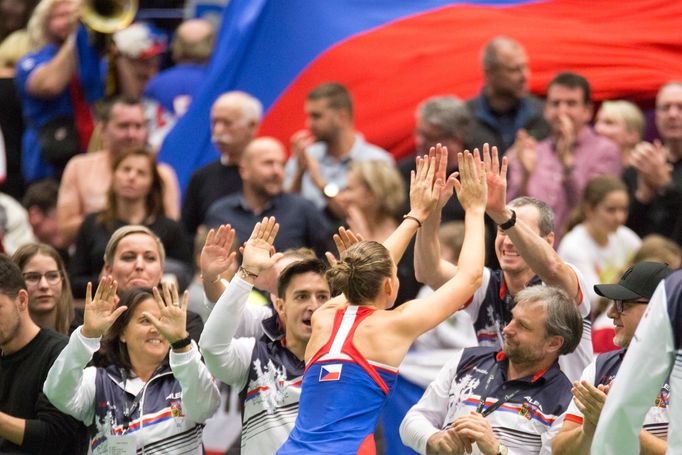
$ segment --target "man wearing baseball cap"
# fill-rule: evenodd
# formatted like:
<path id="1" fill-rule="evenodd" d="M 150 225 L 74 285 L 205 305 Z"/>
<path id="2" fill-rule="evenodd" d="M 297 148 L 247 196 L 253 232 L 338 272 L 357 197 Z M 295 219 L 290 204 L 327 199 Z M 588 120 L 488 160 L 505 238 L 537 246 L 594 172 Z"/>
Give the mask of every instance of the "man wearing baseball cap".
<path id="1" fill-rule="evenodd" d="M 606 314 L 614 321 L 615 330 L 614 343 L 622 349 L 601 354 L 585 369 L 580 380 L 574 383 L 572 391 L 574 398 L 566 413 L 564 423 L 553 444 L 553 453 L 558 455 L 565 454 L 589 454 L 592 441 L 609 388 L 620 367 L 626 351 L 651 298 L 659 282 L 672 273 L 672 269 L 666 264 L 654 262 L 640 262 L 626 270 L 618 284 L 601 284 L 593 286 L 596 293 L 613 301 Z M 667 406 L 669 401 L 670 388 L 667 379 L 656 399 L 651 405 L 639 435 L 640 449 L 636 453 L 665 453 L 669 419 Z"/>

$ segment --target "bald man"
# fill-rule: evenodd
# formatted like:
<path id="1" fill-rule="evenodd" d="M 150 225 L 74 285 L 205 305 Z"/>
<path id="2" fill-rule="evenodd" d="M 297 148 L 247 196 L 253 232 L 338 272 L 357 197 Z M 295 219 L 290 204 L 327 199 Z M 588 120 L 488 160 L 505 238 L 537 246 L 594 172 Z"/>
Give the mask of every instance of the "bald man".
<path id="1" fill-rule="evenodd" d="M 213 144 L 220 154 L 220 159 L 203 166 L 192 174 L 185 194 L 182 212 L 182 220 L 187 233 L 193 237 L 200 225 L 204 224 L 208 208 L 218 199 L 241 190 L 242 184 L 239 169 L 241 158 L 245 148 L 254 138 L 259 125 L 262 113 L 262 106 L 259 100 L 245 92 L 231 91 L 218 96 L 211 109 L 211 131 Z"/>
<path id="2" fill-rule="evenodd" d="M 484 85 L 479 96 L 469 100 L 467 104 L 474 118 L 474 126 L 471 139 L 473 145 L 487 143 L 498 147 L 498 151 L 503 153 L 514 143 L 518 129 L 525 129 L 529 134 L 537 139 L 544 139 L 549 133 L 549 128 L 543 117 L 543 101 L 528 94 L 528 80 L 530 73 L 527 54 L 521 44 L 509 37 L 499 36 L 494 38 L 484 46 L 482 54 L 482 63 L 484 78 Z"/>
<path id="3" fill-rule="evenodd" d="M 209 21 L 202 19 L 190 19 L 181 23 L 177 29 L 174 40 L 171 46 L 171 53 L 175 66 L 159 73 L 148 82 L 144 91 L 144 96 L 156 100 L 167 111 L 177 117 L 182 116 L 186 111 L 197 88 L 201 86 L 204 80 L 207 65 L 212 55 L 215 38 L 215 29 Z"/>
<path id="4" fill-rule="evenodd" d="M 284 165 L 286 160 L 285 148 L 276 138 L 262 137 L 252 141 L 246 148 L 240 162 L 239 171 L 243 184 L 242 191 L 222 198 L 211 205 L 206 216 L 206 224 L 209 228 L 230 223 L 237 231 L 238 242 L 242 243 L 247 240 L 256 223 L 264 217 L 275 216 L 280 225 L 280 229 L 274 245 L 279 252 L 289 248 L 310 247 L 320 256 L 329 248 L 331 229 L 322 214 L 312 202 L 296 194 L 283 192 Z"/>

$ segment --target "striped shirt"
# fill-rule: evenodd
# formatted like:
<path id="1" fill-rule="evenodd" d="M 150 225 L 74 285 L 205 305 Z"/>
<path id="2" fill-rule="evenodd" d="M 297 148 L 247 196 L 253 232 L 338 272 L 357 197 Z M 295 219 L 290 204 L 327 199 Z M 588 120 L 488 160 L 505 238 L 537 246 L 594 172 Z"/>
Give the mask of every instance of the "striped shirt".
<path id="1" fill-rule="evenodd" d="M 471 302 L 463 309 L 471 318 L 474 322 L 474 329 L 480 346 L 488 346 L 502 349 L 503 341 L 503 329 L 512 319 L 511 313 L 514 303 L 513 297 L 508 291 L 502 269 L 491 270 L 485 267 L 484 271 L 482 288 L 485 289 L 485 293 L 476 292 Z M 593 352 L 591 335 L 590 304 L 586 285 L 581 273 L 573 266 L 568 264 L 575 273 L 579 284 L 579 308 L 583 321 L 583 333 L 578 347 L 571 353 L 560 357 L 559 362 L 561 369 L 571 381 L 577 380 L 586 366 L 593 360 Z M 526 286 L 544 285 L 539 277 L 535 275 Z"/>
<path id="2" fill-rule="evenodd" d="M 519 391 L 486 417 L 496 438 L 509 449 L 509 454 L 550 454 L 553 439 L 561 426 L 571 398 L 571 384 L 555 362 L 549 369 L 534 376 L 507 381 L 507 368 L 508 362 L 503 353 L 489 347 L 466 348 L 446 364 L 435 381 L 429 386 L 421 400 L 408 412 L 401 426 L 400 432 L 403 443 L 422 454 L 426 454 L 426 443 L 432 435 L 449 427 L 460 417 L 477 410 L 482 396 L 486 397 L 483 410 L 496 403 L 500 398 L 514 390 Z M 496 365 L 495 373 L 490 386 L 486 387 L 487 380 Z M 480 453 L 474 444 L 474 453 Z"/>

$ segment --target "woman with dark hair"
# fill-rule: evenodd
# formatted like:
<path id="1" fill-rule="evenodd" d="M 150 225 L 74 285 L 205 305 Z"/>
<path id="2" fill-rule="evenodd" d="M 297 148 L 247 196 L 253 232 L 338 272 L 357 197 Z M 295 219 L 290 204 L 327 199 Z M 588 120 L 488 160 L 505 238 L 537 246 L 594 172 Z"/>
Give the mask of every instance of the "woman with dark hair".
<path id="1" fill-rule="evenodd" d="M 431 211 L 435 209 L 445 182 L 436 176 L 444 172 L 447 151 L 439 147 L 434 157 L 417 157 L 416 171 L 412 173 L 410 189 L 410 211 L 383 245 L 375 241 L 361 241 L 349 247 L 327 273 L 330 287 L 341 295 L 327 302 L 313 313 L 311 323 L 312 333 L 305 352 L 306 369 L 304 374 L 298 415 L 294 429 L 277 453 L 282 455 L 306 453 L 374 453 L 373 433 L 380 412 L 396 381 L 397 369 L 412 343 L 418 336 L 436 326 L 466 304 L 481 283 L 484 261 L 484 213 L 487 197 L 486 172 L 477 152 L 475 158 L 468 152 L 458 155 L 461 182 L 452 176 L 448 183 L 456 187 L 458 199 L 466 211 L 464 244 L 460 256 L 460 272 L 428 297 L 407 302 L 391 311 L 387 311 L 394 305 L 399 285 L 395 268 L 409 242 Z"/>
<path id="2" fill-rule="evenodd" d="M 87 282 L 96 282 L 104 264 L 104 254 L 107 243 L 115 230 L 124 225 L 142 225 L 147 227 L 161 239 L 174 270 L 191 276 L 191 253 L 182 228 L 179 223 L 166 217 L 163 209 L 162 181 L 157 170 L 156 160 L 153 154 L 143 149 L 135 149 L 117 156 L 114 161 L 112 183 L 108 193 L 106 205 L 103 211 L 86 216 L 80 228 L 76 241 L 76 250 L 71 259 L 70 268 L 71 279 L 75 298 L 83 298 Z"/>
<path id="3" fill-rule="evenodd" d="M 24 245 L 17 249 L 11 258 L 21 269 L 29 295 L 29 312 L 32 319 L 37 325 L 68 335 L 71 322 L 74 316 L 73 301 L 69 280 L 60 254 L 51 245 L 32 243 Z"/>
<path id="4" fill-rule="evenodd" d="M 93 454 L 151 452 L 203 454 L 201 436 L 204 423 L 220 405 L 219 392 L 211 376 L 202 362 L 196 343 L 191 341 L 185 327 L 188 296 L 185 291 L 181 302 L 175 287 L 163 286 L 163 298 L 156 288 L 135 288 L 123 293 L 117 306 L 116 301 L 116 282 L 110 277 L 104 277 L 93 298 L 90 284 L 87 289 L 83 325 L 74 331 L 67 345 L 50 369 L 43 390 L 47 397 L 57 408 L 90 426 L 91 430 L 90 448 Z M 86 366 L 101 344 L 111 364 L 105 368 Z"/>

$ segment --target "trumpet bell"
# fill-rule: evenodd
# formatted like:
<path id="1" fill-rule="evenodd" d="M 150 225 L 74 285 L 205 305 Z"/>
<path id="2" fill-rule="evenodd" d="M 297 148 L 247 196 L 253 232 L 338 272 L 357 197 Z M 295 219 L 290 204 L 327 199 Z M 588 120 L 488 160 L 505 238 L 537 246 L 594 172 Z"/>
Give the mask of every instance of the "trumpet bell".
<path id="1" fill-rule="evenodd" d="M 138 9 L 138 0 L 85 0 L 82 5 L 81 19 L 88 27 L 97 32 L 106 34 L 110 34 L 123 29 L 132 23 Z"/>

